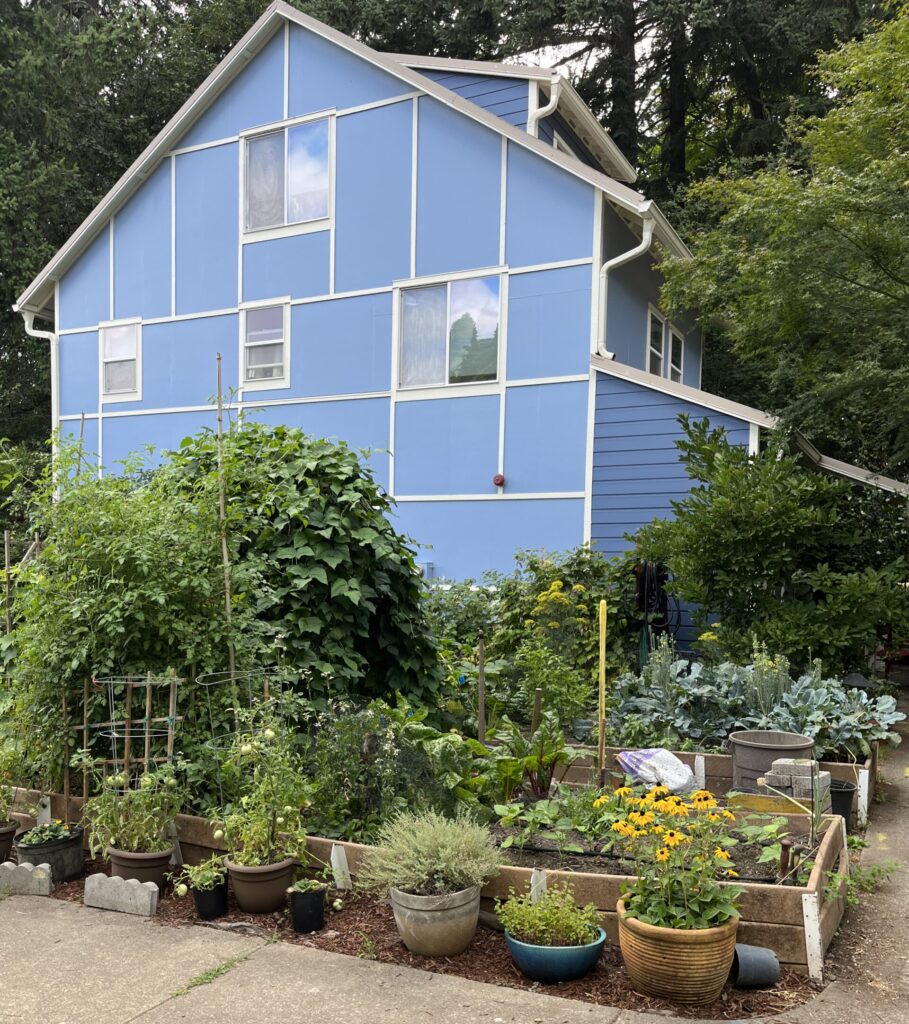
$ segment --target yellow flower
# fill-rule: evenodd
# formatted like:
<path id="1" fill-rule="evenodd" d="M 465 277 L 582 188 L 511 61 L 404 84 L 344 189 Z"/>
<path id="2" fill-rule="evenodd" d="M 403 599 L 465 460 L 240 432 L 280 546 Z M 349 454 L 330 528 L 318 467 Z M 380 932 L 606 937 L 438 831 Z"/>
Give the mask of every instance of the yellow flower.
<path id="1" fill-rule="evenodd" d="M 668 796 L 670 791 L 664 786 L 655 786 L 647 795 L 654 799 Z"/>
<path id="2" fill-rule="evenodd" d="M 593 807 L 597 809 L 601 807 L 609 801 L 609 797 L 604 794 L 593 801 Z"/>
<path id="3" fill-rule="evenodd" d="M 720 815 L 711 812 L 707 816 L 707 820 L 712 823 L 718 822 L 722 820 Z"/>
<path id="4" fill-rule="evenodd" d="M 717 847 L 714 851 L 714 855 L 717 859 L 722 860 L 729 860 L 730 856 L 728 852 L 721 847 Z"/>
<path id="5" fill-rule="evenodd" d="M 655 856 L 656 860 L 660 862 L 665 862 L 669 860 L 671 855 L 670 850 L 664 847 L 662 847 L 656 851 Z"/>
<path id="6" fill-rule="evenodd" d="M 663 835 L 663 840 L 667 847 L 674 847 L 679 845 L 680 843 L 689 841 L 689 837 L 674 830 L 667 830 Z"/>
<path id="7" fill-rule="evenodd" d="M 714 642 L 718 640 L 717 633 L 708 630 L 699 635 L 698 639 L 701 641 Z"/>
<path id="8" fill-rule="evenodd" d="M 727 869 L 725 872 L 725 876 L 733 878 L 739 878 L 739 873 L 732 869 Z"/>
<path id="9" fill-rule="evenodd" d="M 554 580 L 550 587 L 550 591 L 555 591 L 557 592 L 562 590 L 564 586 L 563 582 L 559 580 Z"/>
<path id="10" fill-rule="evenodd" d="M 546 626 L 550 629 L 556 629 L 559 627 L 559 623 L 556 621 L 549 621 Z"/>
<path id="11" fill-rule="evenodd" d="M 586 592 L 586 588 L 580 583 L 572 584 L 572 591 L 578 593 L 582 593 Z"/>
<path id="12" fill-rule="evenodd" d="M 655 819 L 655 817 L 651 812 L 631 811 L 628 815 L 628 820 L 639 826 L 645 826 L 652 823 Z"/>
<path id="13" fill-rule="evenodd" d="M 654 825 L 651 830 L 651 832 L 658 835 L 663 833 L 666 831 L 664 826 L 660 825 Z"/>
<path id="14" fill-rule="evenodd" d="M 736 821 L 735 815 L 727 809 L 724 809 L 722 812 L 723 817 L 732 822 Z"/>
<path id="15" fill-rule="evenodd" d="M 630 787 L 624 786 L 614 790 L 613 796 L 620 799 L 633 796 L 634 790 Z"/>
<path id="16" fill-rule="evenodd" d="M 616 821 L 611 827 L 614 832 L 627 837 L 631 837 L 635 832 L 634 828 L 624 821 Z"/>

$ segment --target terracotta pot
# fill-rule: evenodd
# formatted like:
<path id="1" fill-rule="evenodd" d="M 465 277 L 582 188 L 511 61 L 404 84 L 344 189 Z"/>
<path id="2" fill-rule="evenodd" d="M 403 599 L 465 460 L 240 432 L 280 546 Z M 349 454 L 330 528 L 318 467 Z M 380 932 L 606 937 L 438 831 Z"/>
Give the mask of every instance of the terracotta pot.
<path id="1" fill-rule="evenodd" d="M 438 896 L 419 896 L 391 888 L 390 894 L 396 925 L 403 942 L 411 952 L 430 957 L 456 956 L 467 948 L 476 930 L 480 907 L 480 886 L 475 886 L 455 893 Z"/>
<path id="2" fill-rule="evenodd" d="M 226 856 L 224 862 L 229 874 L 238 906 L 244 911 L 250 913 L 270 913 L 283 908 L 286 902 L 286 891 L 292 880 L 293 872 L 298 863 L 294 858 L 290 858 L 271 864 L 260 866 L 242 866 L 234 863 Z"/>
<path id="3" fill-rule="evenodd" d="M 109 847 L 104 851 L 111 864 L 111 875 L 129 879 L 136 879 L 140 882 L 154 882 L 163 893 L 167 874 L 170 870 L 170 859 L 173 852 L 173 846 L 164 851 L 148 853 L 142 852 L 128 852 Z"/>
<path id="4" fill-rule="evenodd" d="M 635 990 L 643 994 L 685 1004 L 698 1005 L 710 1003 L 718 998 L 729 975 L 734 956 L 739 918 L 735 917 L 720 927 L 696 930 L 685 930 L 653 926 L 625 916 L 625 903 L 620 899 L 617 905 L 619 941 L 625 966 Z"/>
<path id="5" fill-rule="evenodd" d="M 9 861 L 13 842 L 14 835 L 19 827 L 19 823 L 13 820 L 0 823 L 0 863 Z"/>

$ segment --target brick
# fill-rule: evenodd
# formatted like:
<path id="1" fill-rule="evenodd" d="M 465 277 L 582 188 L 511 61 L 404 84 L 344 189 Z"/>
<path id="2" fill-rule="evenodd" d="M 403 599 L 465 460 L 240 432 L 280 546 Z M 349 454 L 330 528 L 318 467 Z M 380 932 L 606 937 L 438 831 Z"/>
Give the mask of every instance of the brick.
<path id="1" fill-rule="evenodd" d="M 100 873 L 90 875 L 85 879 L 84 902 L 86 906 L 152 918 L 156 913 L 159 895 L 158 886 L 152 882 L 141 883 L 135 879 L 125 879 L 115 876 L 109 877 Z"/>
<path id="2" fill-rule="evenodd" d="M 810 777 L 813 773 L 816 762 L 811 759 L 780 758 L 773 761 L 771 770 L 775 774 L 785 774 L 795 777 Z"/>
<path id="3" fill-rule="evenodd" d="M 0 891 L 15 895 L 49 896 L 53 885 L 52 872 L 49 864 L 34 865 L 30 864 L 15 864 L 11 862 L 0 863 Z"/>

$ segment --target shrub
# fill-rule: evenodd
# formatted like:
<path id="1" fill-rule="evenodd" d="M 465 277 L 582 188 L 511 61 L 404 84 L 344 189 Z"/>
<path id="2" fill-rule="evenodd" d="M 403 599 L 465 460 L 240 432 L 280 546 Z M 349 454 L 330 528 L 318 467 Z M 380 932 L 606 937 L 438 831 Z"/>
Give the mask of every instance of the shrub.
<path id="1" fill-rule="evenodd" d="M 529 892 L 518 896 L 512 888 L 506 901 L 496 900 L 496 912 L 506 931 L 517 940 L 531 945 L 564 947 L 586 945 L 597 940 L 599 925 L 599 913 L 595 905 L 590 904 L 580 907 L 575 903 L 572 886 L 549 888 L 534 902 Z"/>
<path id="2" fill-rule="evenodd" d="M 453 818 L 446 818 L 432 810 L 417 814 L 403 813 L 382 826 L 377 837 L 377 847 L 370 851 L 358 878 L 358 884 L 369 890 L 385 893 L 391 888 L 422 896 L 443 895 L 481 885 L 499 872 L 501 857 L 487 828 L 478 824 L 462 813 Z"/>

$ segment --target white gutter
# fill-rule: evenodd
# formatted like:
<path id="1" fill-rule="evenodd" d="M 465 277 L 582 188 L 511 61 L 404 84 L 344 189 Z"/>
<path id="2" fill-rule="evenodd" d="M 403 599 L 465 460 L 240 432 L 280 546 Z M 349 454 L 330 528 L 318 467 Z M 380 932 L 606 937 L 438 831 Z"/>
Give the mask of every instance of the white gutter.
<path id="1" fill-rule="evenodd" d="M 614 359 L 614 354 L 606 350 L 608 289 L 608 278 L 611 271 L 648 252 L 652 244 L 656 222 L 651 210 L 652 201 L 648 201 L 640 207 L 643 233 L 640 243 L 632 249 L 613 257 L 602 264 L 599 274 L 598 301 L 598 324 L 596 354 L 608 359 Z"/>
<path id="2" fill-rule="evenodd" d="M 561 88 L 561 76 L 555 71 L 550 80 L 550 100 L 544 107 L 534 109 L 528 114 L 527 133 L 534 137 L 538 137 L 538 124 L 541 119 L 555 112 L 558 106 Z"/>
<path id="3" fill-rule="evenodd" d="M 55 433 L 59 426 L 58 405 L 57 401 L 59 378 L 59 339 L 56 332 L 36 330 L 34 326 L 35 313 L 28 310 L 22 309 L 18 310 L 23 318 L 26 336 L 50 342 L 52 406 L 52 429 Z"/>

